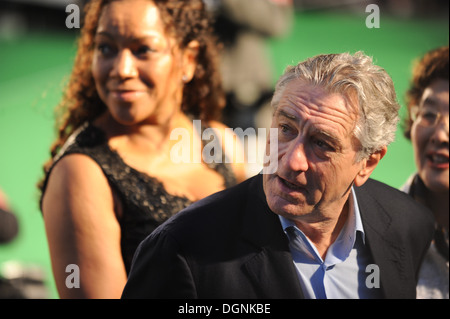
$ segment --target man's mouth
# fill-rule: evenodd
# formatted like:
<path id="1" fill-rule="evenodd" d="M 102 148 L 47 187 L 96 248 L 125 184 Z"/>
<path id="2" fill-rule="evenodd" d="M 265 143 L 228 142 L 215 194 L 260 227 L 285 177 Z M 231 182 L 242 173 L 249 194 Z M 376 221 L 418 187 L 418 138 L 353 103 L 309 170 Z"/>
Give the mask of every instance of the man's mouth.
<path id="1" fill-rule="evenodd" d="M 293 191 L 300 191 L 304 192 L 305 191 L 305 187 L 301 186 L 297 184 L 292 183 L 285 179 L 278 176 L 278 178 L 281 184 Z"/>

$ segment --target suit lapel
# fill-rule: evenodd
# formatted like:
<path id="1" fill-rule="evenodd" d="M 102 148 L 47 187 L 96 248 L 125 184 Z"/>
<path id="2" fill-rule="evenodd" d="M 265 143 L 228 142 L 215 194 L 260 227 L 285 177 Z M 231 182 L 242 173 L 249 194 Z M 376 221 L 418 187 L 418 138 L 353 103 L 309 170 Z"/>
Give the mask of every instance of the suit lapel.
<path id="1" fill-rule="evenodd" d="M 289 248 L 287 239 L 282 229 L 278 216 L 270 210 L 267 204 L 263 190 L 262 183 L 262 177 L 260 173 L 259 175 L 255 177 L 250 185 L 251 189 L 249 198 L 243 223 L 242 235 L 245 241 L 250 242 L 255 248 L 255 253 L 246 260 L 243 265 L 244 269 L 260 294 L 260 298 L 269 298 L 273 299 L 280 298 L 288 299 L 299 298 L 303 298 L 302 292 L 299 281 Z"/>
<path id="2" fill-rule="evenodd" d="M 378 201 L 371 196 L 371 191 L 364 187 L 355 189 L 357 196 L 363 224 L 366 240 L 373 258 L 373 262 L 379 267 L 381 288 L 385 298 L 405 298 L 411 294 L 405 283 L 409 281 L 408 276 L 410 272 L 406 263 L 405 251 L 396 238 L 395 232 L 391 230 L 392 218 L 383 208 Z"/>
<path id="3" fill-rule="evenodd" d="M 278 216 L 269 209 L 263 190 L 261 173 L 252 181 L 243 223 L 242 236 L 255 247 L 255 254 L 251 255 L 244 263 L 243 267 L 255 286 L 261 298 L 304 298 L 297 274 L 288 245 L 288 241 L 282 229 Z M 375 264 L 379 267 L 381 288 L 385 298 L 410 298 L 415 292 L 415 287 L 409 287 L 408 283 L 414 282 L 410 277 L 413 273 L 407 261 L 405 250 L 395 232 L 391 228 L 393 220 L 391 216 L 371 194 L 375 191 L 370 186 L 370 180 L 363 187 L 355 188 L 365 233 L 365 238 Z"/>
<path id="4" fill-rule="evenodd" d="M 255 255 L 244 264 L 244 268 L 255 286 L 259 294 L 258 298 L 277 299 L 302 299 L 303 296 L 298 277 L 293 264 L 291 255 L 289 251 L 278 251 L 268 248 L 263 248 L 263 250 Z"/>

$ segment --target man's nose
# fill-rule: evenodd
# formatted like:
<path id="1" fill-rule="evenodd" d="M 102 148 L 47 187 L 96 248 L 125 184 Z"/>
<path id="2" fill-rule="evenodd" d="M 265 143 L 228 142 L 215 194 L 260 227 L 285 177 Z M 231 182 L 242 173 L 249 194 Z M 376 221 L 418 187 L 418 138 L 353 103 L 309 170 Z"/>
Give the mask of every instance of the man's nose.
<path id="1" fill-rule="evenodd" d="M 287 167 L 288 168 L 293 171 L 299 172 L 303 172 L 307 171 L 309 167 L 307 158 L 305 150 L 305 144 L 301 142 L 290 144 L 286 151 L 283 157 L 284 162 Z"/>

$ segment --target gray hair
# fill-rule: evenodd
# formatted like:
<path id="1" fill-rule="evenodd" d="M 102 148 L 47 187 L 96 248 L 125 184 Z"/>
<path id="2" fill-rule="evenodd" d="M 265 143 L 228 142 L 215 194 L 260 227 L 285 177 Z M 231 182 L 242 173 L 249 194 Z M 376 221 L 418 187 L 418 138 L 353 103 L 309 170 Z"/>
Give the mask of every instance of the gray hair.
<path id="1" fill-rule="evenodd" d="M 353 134 L 359 140 L 361 147 L 355 160 L 359 161 L 394 141 L 399 117 L 398 113 L 400 106 L 397 101 L 393 81 L 384 69 L 373 64 L 372 58 L 359 51 L 352 55 L 348 53 L 321 55 L 310 58 L 294 66 L 288 67 L 277 83 L 272 100 L 272 107 L 276 109 L 282 97 L 287 84 L 296 78 L 313 85 L 319 86 L 331 93 L 340 93 L 347 99 L 356 93 L 359 111 L 358 119 Z"/>

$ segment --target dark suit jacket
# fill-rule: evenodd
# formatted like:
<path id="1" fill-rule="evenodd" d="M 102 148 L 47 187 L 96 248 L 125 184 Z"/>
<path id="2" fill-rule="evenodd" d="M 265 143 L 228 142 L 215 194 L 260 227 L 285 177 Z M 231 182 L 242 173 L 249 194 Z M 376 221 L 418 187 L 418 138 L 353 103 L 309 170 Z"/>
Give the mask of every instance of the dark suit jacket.
<path id="1" fill-rule="evenodd" d="M 162 225 L 141 243 L 135 255 L 131 271 L 122 298 L 302 298 L 302 291 L 288 245 L 287 238 L 281 226 L 278 215 L 274 214 L 268 207 L 262 187 L 262 175 L 258 175 L 234 187 L 215 194 L 196 203 L 181 212 Z M 433 236 L 433 221 L 431 213 L 402 192 L 370 179 L 356 191 L 366 238 L 374 263 L 379 266 L 382 293 L 385 298 L 415 298 L 416 282 L 419 266 Z"/>

